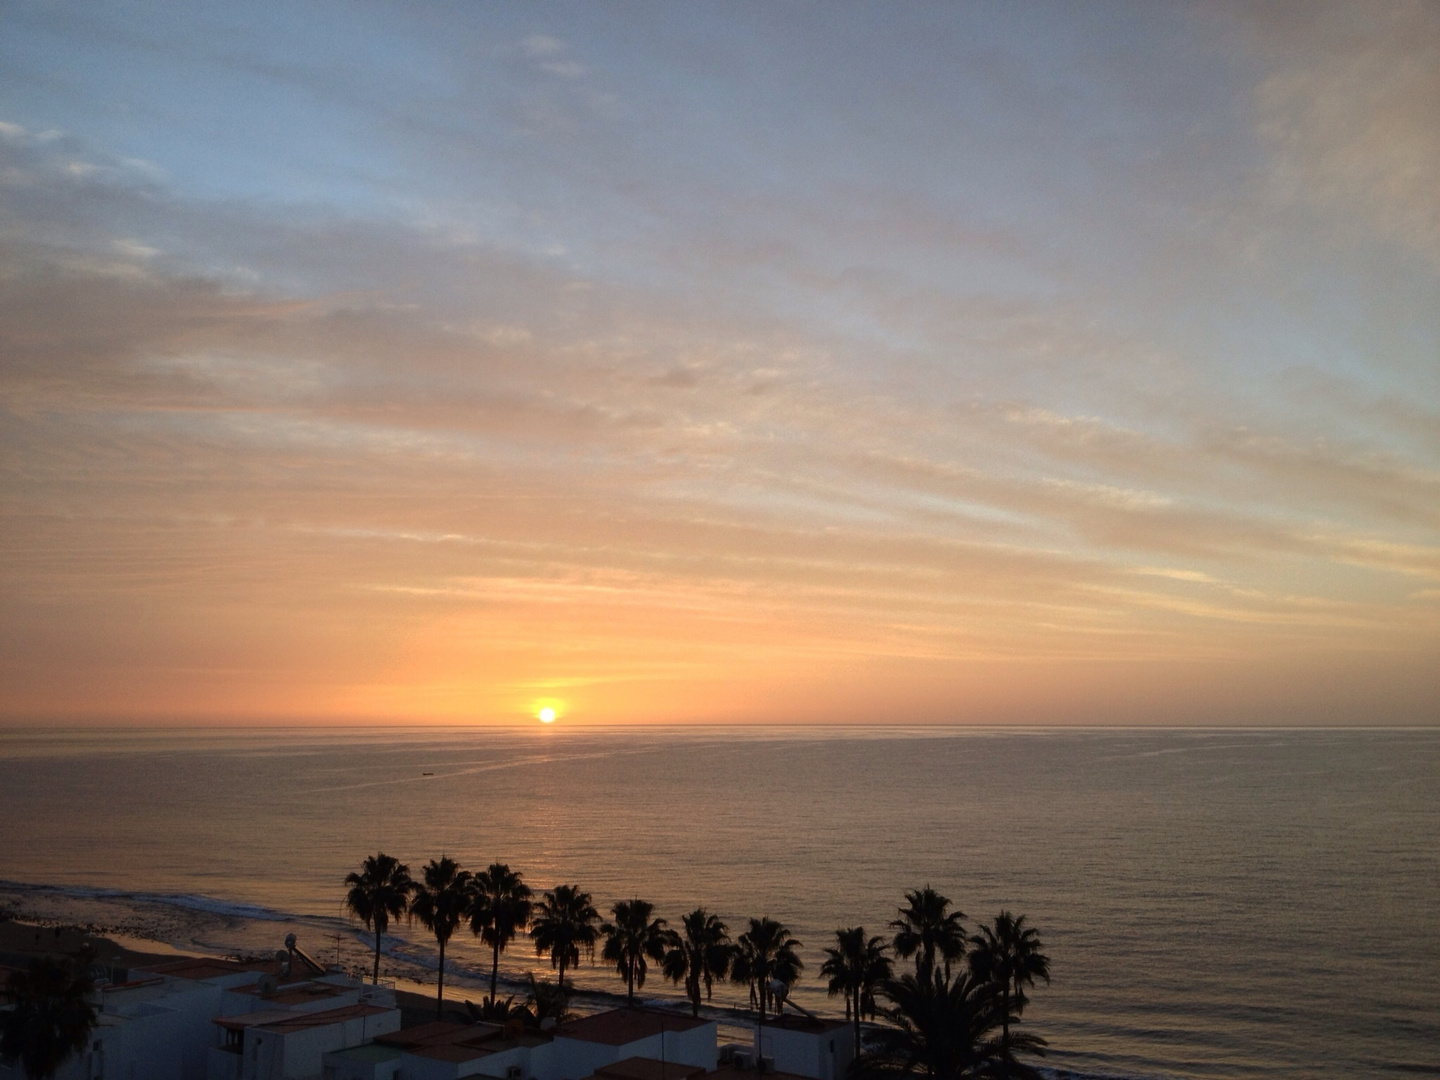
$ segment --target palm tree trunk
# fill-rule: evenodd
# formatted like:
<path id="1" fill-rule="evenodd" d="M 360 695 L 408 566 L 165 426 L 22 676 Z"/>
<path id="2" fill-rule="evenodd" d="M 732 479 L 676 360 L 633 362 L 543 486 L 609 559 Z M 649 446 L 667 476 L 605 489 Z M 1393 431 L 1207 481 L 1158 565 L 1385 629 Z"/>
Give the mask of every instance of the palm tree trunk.
<path id="1" fill-rule="evenodd" d="M 561 995 L 563 996 L 565 992 L 565 980 L 564 980 L 566 965 L 566 959 L 563 952 L 559 959 L 558 970 L 558 984 Z"/>
<path id="2" fill-rule="evenodd" d="M 492 1007 L 496 1004 L 497 996 L 498 966 L 499 946 L 498 939 L 494 947 L 492 966 L 491 991 L 490 996 Z"/>
<path id="3" fill-rule="evenodd" d="M 445 942 L 442 938 L 439 942 L 439 967 L 437 989 L 437 1020 L 442 1019 L 443 1009 L 443 990 L 444 972 Z"/>
<path id="4" fill-rule="evenodd" d="M 373 974 L 372 980 L 373 984 L 378 985 L 378 974 L 380 961 L 382 929 L 377 921 L 375 928 L 375 954 Z"/>
<path id="5" fill-rule="evenodd" d="M 627 986 L 627 1007 L 634 1007 L 634 983 L 635 975 L 633 958 L 627 964 L 626 974 Z"/>
<path id="6" fill-rule="evenodd" d="M 861 1050 L 861 989 L 857 988 L 854 991 L 854 1053 L 857 1060 L 860 1056 Z"/>
<path id="7" fill-rule="evenodd" d="M 1010 995 L 1008 981 L 1002 995 L 1002 1064 L 1003 1076 L 1008 1079 L 1010 1072 L 1010 1042 L 1008 1033 L 1010 1013 Z"/>

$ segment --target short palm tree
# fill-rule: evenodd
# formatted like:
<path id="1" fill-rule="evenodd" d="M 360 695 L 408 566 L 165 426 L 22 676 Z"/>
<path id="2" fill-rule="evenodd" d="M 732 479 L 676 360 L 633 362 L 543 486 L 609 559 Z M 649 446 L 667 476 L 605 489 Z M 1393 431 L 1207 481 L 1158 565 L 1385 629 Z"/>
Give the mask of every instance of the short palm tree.
<path id="1" fill-rule="evenodd" d="M 615 964 L 617 972 L 625 979 L 627 987 L 627 1004 L 633 1007 L 635 989 L 644 987 L 649 960 L 662 961 L 668 948 L 673 947 L 675 935 L 666 929 L 666 919 L 653 917 L 653 903 L 638 899 L 615 902 L 612 908 L 614 921 L 604 923 L 600 929 L 606 940 L 602 952 L 602 958 Z"/>
<path id="2" fill-rule="evenodd" d="M 455 861 L 443 855 L 438 861 L 433 859 L 424 868 L 422 881 L 416 885 L 408 914 L 410 919 L 418 919 L 436 938 L 439 949 L 439 963 L 437 993 L 437 1019 L 442 1015 L 446 945 L 471 907 L 472 875 Z"/>
<path id="3" fill-rule="evenodd" d="M 1026 925 L 1025 915 L 1013 916 L 1003 909 L 995 918 L 993 926 L 980 926 L 980 933 L 971 937 L 972 949 L 969 958 L 971 970 L 994 990 L 1001 1027 L 1000 1055 L 1002 1075 L 1009 1076 L 1017 1066 L 1013 1052 L 1017 1047 L 1011 1031 L 1012 1024 L 1017 1023 L 1028 1001 L 1025 989 L 1034 985 L 1037 978 L 1050 982 L 1049 958 L 1041 952 L 1043 945 L 1036 930 Z"/>
<path id="4" fill-rule="evenodd" d="M 875 1015 L 874 993 L 876 988 L 891 977 L 893 964 L 887 953 L 889 947 L 879 935 L 867 938 L 863 926 L 836 930 L 836 946 L 825 949 L 826 959 L 820 970 L 820 975 L 828 978 L 827 988 L 830 995 L 845 994 L 846 1019 L 854 1021 L 856 1054 L 861 1050 L 861 1021 L 864 1014 Z"/>
<path id="5" fill-rule="evenodd" d="M 346 897 L 346 908 L 375 932 L 375 955 L 372 981 L 378 984 L 382 937 L 392 918 L 397 919 L 406 913 L 410 896 L 415 887 L 407 866 L 394 857 L 381 853 L 365 858 L 360 872 L 346 875 L 344 883 L 350 887 Z"/>
<path id="6" fill-rule="evenodd" d="M 875 1036 L 876 1048 L 857 1059 L 852 1075 L 857 1078 L 926 1077 L 935 1080 L 978 1080 L 995 1076 L 997 1045 L 993 1035 L 997 1023 L 993 994 L 985 983 L 964 970 L 953 981 L 937 970 L 929 970 L 885 982 L 878 992 L 891 1004 L 880 1011 L 894 1025 L 881 1028 Z"/>
<path id="7" fill-rule="evenodd" d="M 736 949 L 730 940 L 726 924 L 717 916 L 709 913 L 703 908 L 698 908 L 682 918 L 682 931 L 676 935 L 662 962 L 662 969 L 665 975 L 676 983 L 684 980 L 687 995 L 692 1005 L 692 1014 L 698 1018 L 702 984 L 707 1002 L 713 994 L 713 981 L 726 978 Z"/>
<path id="8" fill-rule="evenodd" d="M 511 871 L 507 864 L 496 863 L 476 874 L 473 881 L 472 905 L 469 912 L 471 931 L 492 947 L 492 971 L 490 987 L 490 1002 L 495 1002 L 497 993 L 499 956 L 517 934 L 528 927 L 532 906 L 532 893 L 518 872 Z"/>
<path id="9" fill-rule="evenodd" d="M 527 1006 L 537 1021 L 552 1019 L 561 1024 L 573 1015 L 568 1011 L 566 998 L 560 987 L 547 980 L 537 980 L 533 972 L 529 972 L 528 980 Z"/>
<path id="10" fill-rule="evenodd" d="M 773 999 L 772 980 L 777 980 L 788 989 L 797 981 L 804 966 L 797 953 L 802 943 L 793 938 L 787 927 L 777 921 L 766 918 L 749 920 L 749 929 L 739 937 L 731 968 L 731 982 L 749 985 L 751 1003 L 758 1007 L 760 1020 L 763 1024 Z"/>
<path id="11" fill-rule="evenodd" d="M 89 978 L 52 958 L 32 960 L 27 969 L 12 971 L 4 987 L 13 1007 L 0 1013 L 0 1058 L 19 1061 L 26 1076 L 39 1080 L 49 1080 L 71 1056 L 83 1050 L 97 1021 L 96 1009 L 86 999 L 94 988 Z"/>
<path id="12" fill-rule="evenodd" d="M 578 886 L 562 884 L 542 894 L 542 899 L 535 905 L 529 934 L 535 943 L 537 955 L 549 954 L 552 966 L 558 968 L 558 987 L 563 994 L 566 967 L 578 964 L 581 950 L 592 956 L 598 933 L 599 914 L 593 906 L 591 895 L 580 890 Z"/>
<path id="13" fill-rule="evenodd" d="M 893 942 L 895 955 L 900 958 L 916 957 L 917 976 L 933 970 L 937 956 L 943 961 L 945 976 L 949 979 L 952 962 L 964 956 L 966 940 L 963 924 L 964 912 L 949 910 L 951 902 L 927 884 L 924 888 L 906 892 L 907 906 L 898 910 L 899 917 L 889 925 L 895 931 Z"/>

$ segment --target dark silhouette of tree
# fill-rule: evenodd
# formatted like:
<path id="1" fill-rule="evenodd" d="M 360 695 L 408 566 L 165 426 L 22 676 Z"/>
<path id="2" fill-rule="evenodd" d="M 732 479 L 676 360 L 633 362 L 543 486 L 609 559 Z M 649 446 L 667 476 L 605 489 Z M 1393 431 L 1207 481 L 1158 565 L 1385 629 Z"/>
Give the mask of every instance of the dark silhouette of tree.
<path id="1" fill-rule="evenodd" d="M 70 1056 L 83 1050 L 97 1021 L 96 1010 L 86 999 L 93 990 L 91 979 L 51 957 L 31 961 L 26 970 L 12 972 L 4 985 L 13 1005 L 8 1011 L 0 1012 L 0 1058 L 19 1061 L 26 1075 L 34 1080 L 50 1080 Z"/>
<path id="2" fill-rule="evenodd" d="M 662 962 L 663 973 L 674 982 L 684 981 L 687 995 L 692 1005 L 692 1014 L 698 1018 L 702 984 L 707 1002 L 712 994 L 714 981 L 724 979 L 728 973 L 736 948 L 731 942 L 726 924 L 717 916 L 709 913 L 703 908 L 698 908 L 682 918 L 682 931 L 674 935 L 673 941 Z"/>
<path id="3" fill-rule="evenodd" d="M 1023 1067 L 1015 1061 L 1014 1050 L 1020 1048 L 1012 1034 L 1012 1025 L 1018 1023 L 1028 1000 L 1025 989 L 1034 986 L 1036 978 L 1050 982 L 1049 959 L 1042 951 L 1043 945 L 1036 930 L 1026 925 L 1025 915 L 1013 916 L 1003 909 L 995 918 L 993 926 L 981 926 L 978 933 L 970 938 L 973 947 L 968 962 L 976 977 L 989 985 L 994 993 L 1001 1026 L 1000 1054 L 1001 1076 L 1010 1076 Z M 1044 1042 L 1032 1037 L 1031 1042 Z"/>
<path id="4" fill-rule="evenodd" d="M 578 886 L 562 884 L 544 893 L 534 908 L 530 934 L 535 943 L 537 955 L 550 955 L 552 966 L 558 968 L 558 987 L 563 994 L 565 987 L 564 979 L 566 968 L 578 964 L 581 950 L 591 957 L 599 934 L 596 925 L 601 919 L 593 905 L 590 894 L 579 890 Z"/>
<path id="5" fill-rule="evenodd" d="M 532 908 L 532 893 L 518 872 L 511 871 L 507 864 L 493 863 L 487 869 L 476 874 L 473 880 L 472 902 L 469 914 L 471 931 L 492 947 L 492 972 L 490 984 L 490 1002 L 496 1002 L 498 976 L 498 962 L 500 954 L 517 935 L 528 927 Z"/>
<path id="6" fill-rule="evenodd" d="M 749 920 L 749 929 L 739 937 L 731 968 L 731 980 L 738 984 L 749 984 L 751 1005 L 758 1006 L 761 1023 L 765 1019 L 774 996 L 770 984 L 772 980 L 778 980 L 788 988 L 793 986 L 804 966 L 797 952 L 802 943 L 794 939 L 783 924 L 767 917 Z"/>
<path id="7" fill-rule="evenodd" d="M 363 921 L 367 928 L 373 928 L 375 935 L 375 955 L 372 981 L 377 984 L 381 951 L 381 939 L 393 917 L 397 919 L 406 913 L 410 896 L 415 887 L 407 866 L 394 857 L 381 853 L 365 858 L 360 873 L 352 872 L 346 876 L 344 883 L 350 887 L 346 897 L 346 908 Z"/>
<path id="8" fill-rule="evenodd" d="M 442 1016 L 446 945 L 470 908 L 473 888 L 471 874 L 450 858 L 443 856 L 440 860 L 431 860 L 424 869 L 422 881 L 416 885 L 409 909 L 409 917 L 420 921 L 436 938 L 439 949 L 439 964 L 437 990 L 437 1019 Z"/>
<path id="9" fill-rule="evenodd" d="M 993 1037 L 997 1019 L 991 987 L 965 970 L 952 981 L 940 971 L 931 969 L 919 974 L 907 974 L 883 984 L 878 992 L 891 1004 L 880 1012 L 894 1025 L 883 1027 L 874 1035 L 875 1049 L 860 1056 L 851 1075 L 858 1080 L 919 1076 L 940 1080 L 974 1080 L 995 1076 L 999 1043 Z"/>
<path id="10" fill-rule="evenodd" d="M 854 1021 L 856 1054 L 861 1050 L 861 1021 L 864 1014 L 875 1015 L 874 990 L 892 976 L 892 961 L 886 954 L 888 946 L 879 935 L 867 939 L 863 926 L 836 930 L 836 946 L 825 949 L 826 959 L 820 970 L 820 975 L 828 978 L 827 988 L 830 996 L 844 993 L 846 1005 L 846 1019 Z"/>
<path id="11" fill-rule="evenodd" d="M 965 951 L 966 937 L 963 924 L 964 912 L 949 910 L 951 902 L 927 884 L 923 889 L 910 891 L 905 894 L 908 906 L 898 909 L 899 917 L 889 925 L 895 932 L 893 942 L 894 954 L 900 958 L 916 957 L 917 976 L 923 976 L 933 970 L 937 956 L 943 960 L 946 979 L 950 977 L 952 962 L 961 958 Z"/>
<path id="12" fill-rule="evenodd" d="M 527 1004 L 537 1021 L 552 1019 L 561 1024 L 573 1015 L 568 1011 L 566 996 L 558 985 L 547 980 L 537 980 L 532 971 L 528 976 L 528 987 Z"/>
<path id="13" fill-rule="evenodd" d="M 647 960 L 663 961 L 667 949 L 674 944 L 675 935 L 666 929 L 666 919 L 653 917 L 653 905 L 643 899 L 615 902 L 612 908 L 613 922 L 605 922 L 600 931 L 606 938 L 601 958 L 614 964 L 627 986 L 627 1005 L 634 1006 L 634 989 L 644 987 L 648 967 Z"/>

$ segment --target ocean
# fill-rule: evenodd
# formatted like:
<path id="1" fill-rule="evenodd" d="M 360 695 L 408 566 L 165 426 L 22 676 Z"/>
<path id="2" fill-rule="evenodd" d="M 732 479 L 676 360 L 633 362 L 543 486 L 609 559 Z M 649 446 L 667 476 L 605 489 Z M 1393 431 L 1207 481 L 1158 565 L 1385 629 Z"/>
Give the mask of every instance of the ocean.
<path id="1" fill-rule="evenodd" d="M 1211 1078 L 1440 1075 L 1440 731 L 1248 731 L 660 728 L 537 727 L 533 729 L 0 730 L 0 906 L 31 918 L 69 919 L 205 952 L 272 951 L 292 929 L 311 953 L 366 967 L 370 937 L 343 913 L 344 875 L 380 849 L 419 867 L 444 852 L 471 869 L 505 860 L 537 890 L 570 881 L 590 891 L 603 911 L 617 898 L 644 897 L 673 922 L 698 904 L 720 913 L 737 933 L 750 915 L 782 919 L 803 943 L 807 969 L 794 999 L 814 1011 L 841 1011 L 818 977 L 822 949 L 841 925 L 883 934 L 906 890 L 930 884 L 953 899 L 971 926 L 1003 909 L 1025 914 L 1042 935 L 1053 981 L 1036 989 L 1024 1023 L 1051 1043 L 1046 1064 L 1062 1076 Z M 433 974 L 435 951 L 423 928 L 400 926 L 386 943 L 385 970 L 399 978 Z M 449 949 L 457 985 L 477 987 L 490 955 L 463 929 Z M 506 979 L 549 968 L 520 940 L 502 958 Z M 583 963 L 576 979 L 585 988 L 623 990 L 613 971 Z M 643 996 L 677 1000 L 677 990 L 653 971 Z M 743 1003 L 744 987 L 716 987 L 717 1008 Z"/>

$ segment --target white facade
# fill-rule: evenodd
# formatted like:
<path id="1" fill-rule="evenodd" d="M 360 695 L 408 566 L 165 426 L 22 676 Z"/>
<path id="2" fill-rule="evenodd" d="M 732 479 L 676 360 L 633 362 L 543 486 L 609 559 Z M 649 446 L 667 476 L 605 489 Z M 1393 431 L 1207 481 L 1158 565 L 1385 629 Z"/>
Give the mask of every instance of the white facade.
<path id="1" fill-rule="evenodd" d="M 843 1021 L 821 1020 L 786 1016 L 757 1027 L 760 1054 L 775 1070 L 817 1080 L 843 1080 L 855 1054 L 853 1025 Z"/>
<path id="2" fill-rule="evenodd" d="M 323 1058 L 326 1053 L 365 1044 L 377 1036 L 400 1030 L 400 1010 L 367 1005 L 351 1005 L 332 1010 L 283 1013 L 266 1012 L 229 1018 L 222 1023 L 224 1043 L 210 1051 L 206 1080 L 318 1080 L 323 1074 Z"/>

